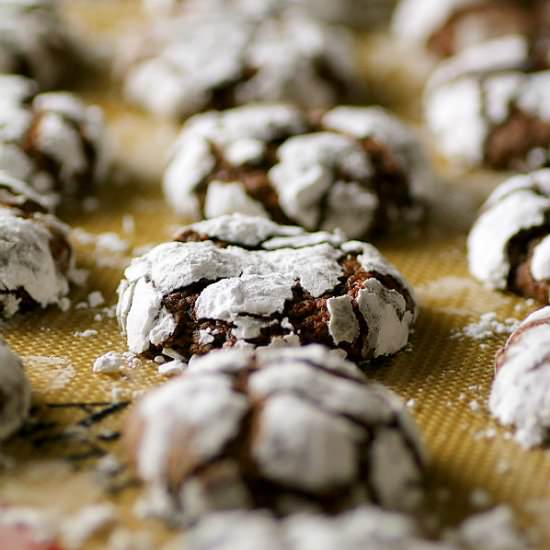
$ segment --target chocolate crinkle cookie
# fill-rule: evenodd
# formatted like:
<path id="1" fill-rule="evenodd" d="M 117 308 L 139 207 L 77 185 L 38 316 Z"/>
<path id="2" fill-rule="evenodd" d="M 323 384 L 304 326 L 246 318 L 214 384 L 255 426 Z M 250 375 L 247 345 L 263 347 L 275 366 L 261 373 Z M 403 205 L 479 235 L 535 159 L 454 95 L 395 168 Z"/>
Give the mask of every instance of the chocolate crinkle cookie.
<path id="1" fill-rule="evenodd" d="M 0 317 L 10 317 L 20 310 L 25 310 L 39 306 L 60 305 L 69 292 L 70 283 L 78 279 L 73 250 L 68 240 L 68 230 L 58 219 L 47 213 L 47 204 L 26 184 L 0 172 Z"/>
<path id="2" fill-rule="evenodd" d="M 470 47 L 495 38 L 512 35 L 521 35 L 533 42 L 534 49 L 548 48 L 547 39 L 550 22 L 550 10 L 547 0 L 401 0 L 393 16 L 393 30 L 396 35 L 408 41 L 419 43 L 438 56 L 451 56 Z"/>
<path id="3" fill-rule="evenodd" d="M 520 37 L 505 37 L 468 50 L 453 60 L 446 63 L 435 72 L 425 92 L 424 105 L 426 121 L 442 154 L 451 161 L 467 167 L 484 166 L 495 169 L 532 170 L 549 165 L 550 135 L 550 70 L 527 72 L 523 70 L 528 63 L 529 55 L 525 41 Z"/>
<path id="4" fill-rule="evenodd" d="M 60 8 L 56 0 L 1 0 L 0 5 L 0 73 L 16 73 L 35 79 L 43 90 L 58 86 L 68 78 L 77 61 L 81 61 L 85 57 L 83 48 L 70 34 L 60 16 Z M 0 90 L 0 97 L 4 94 Z"/>
<path id="5" fill-rule="evenodd" d="M 381 385 L 367 382 L 360 370 L 335 351 L 315 345 L 298 348 L 291 347 L 256 350 L 220 350 L 193 361 L 183 375 L 145 395 L 131 414 L 125 433 L 127 448 L 139 475 L 147 483 L 149 511 L 177 521 L 192 521 L 212 511 L 235 509 L 268 508 L 281 515 L 305 510 L 334 513 L 369 502 L 391 509 L 415 510 L 422 501 L 424 460 L 422 447 L 412 418 L 395 394 Z"/>
<path id="6" fill-rule="evenodd" d="M 548 397 L 550 390 L 550 307 L 546 307 L 528 316 L 510 337 L 506 344 L 497 355 L 496 364 L 496 373 L 489 402 L 490 411 L 503 425 L 516 427 L 515 439 L 523 446 L 529 448 L 547 442 L 550 434 L 550 403 Z"/>
<path id="7" fill-rule="evenodd" d="M 215 10 L 231 10 L 253 17 L 266 17 L 280 14 L 284 10 L 292 9 L 301 10 L 309 16 L 329 22 L 350 25 L 354 27 L 364 27 L 378 24 L 387 21 L 395 4 L 395 0 L 340 0 L 336 3 L 332 0 L 143 0 L 143 4 L 149 13 L 164 16 L 176 13 L 203 12 Z"/>
<path id="8" fill-rule="evenodd" d="M 470 272 L 478 279 L 491 288 L 506 290 L 546 303 L 550 303 L 550 170 L 546 169 L 514 177 L 499 186 L 488 199 L 470 233 L 468 240 L 468 255 Z"/>
<path id="9" fill-rule="evenodd" d="M 6 439 L 20 428 L 27 417 L 29 412 L 31 399 L 31 389 L 30 384 L 25 374 L 21 360 L 8 346 L 0 336 L 0 441 Z"/>
<path id="10" fill-rule="evenodd" d="M 120 63 L 124 74 L 126 95 L 132 101 L 160 116 L 183 118 L 198 112 L 211 109 L 222 109 L 254 101 L 288 101 L 312 108 L 325 108 L 338 102 L 362 99 L 362 85 L 353 38 L 345 29 L 332 27 L 298 13 L 285 13 L 278 17 L 256 19 L 232 12 L 227 13 L 209 12 L 175 17 L 157 22 L 149 31 L 146 40 L 132 38 L 123 44 Z"/>
<path id="11" fill-rule="evenodd" d="M 104 177 L 108 166 L 108 159 L 102 111 L 98 107 L 86 105 L 73 95 L 65 92 L 38 93 L 35 81 L 12 75 L 0 75 L 0 170 L 26 182 L 55 206 L 64 197 L 83 193 Z"/>
<path id="12" fill-rule="evenodd" d="M 167 355 L 187 359 L 196 354 L 204 354 L 216 348 L 239 346 L 267 346 L 282 343 L 300 344 L 319 343 L 344 350 L 352 360 L 361 360 L 393 354 L 405 347 L 416 315 L 416 307 L 413 292 L 403 277 L 372 245 L 357 241 L 348 241 L 338 232 L 308 233 L 298 227 L 282 226 L 265 219 L 235 214 L 201 222 L 182 229 L 173 242 L 162 244 L 132 261 L 119 288 L 118 319 L 132 352 Z"/>
<path id="13" fill-rule="evenodd" d="M 194 116 L 184 126 L 171 154 L 164 176 L 164 190 L 167 201 L 183 218 L 197 220 L 236 212 L 270 218 L 279 223 L 299 225 L 309 230 L 325 230 L 342 229 L 350 238 L 362 238 L 371 233 L 387 232 L 408 226 L 422 218 L 431 192 L 431 171 L 422 147 L 413 132 L 392 115 L 378 107 L 337 107 L 318 115 L 309 116 L 297 108 L 281 104 L 256 104 L 220 112 L 214 111 Z"/>

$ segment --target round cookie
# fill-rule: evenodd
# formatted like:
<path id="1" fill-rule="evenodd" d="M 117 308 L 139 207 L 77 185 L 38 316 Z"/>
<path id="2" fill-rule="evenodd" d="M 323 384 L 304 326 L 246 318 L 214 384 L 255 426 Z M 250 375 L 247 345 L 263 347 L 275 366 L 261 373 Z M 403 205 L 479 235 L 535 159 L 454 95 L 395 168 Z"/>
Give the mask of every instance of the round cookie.
<path id="1" fill-rule="evenodd" d="M 511 336 L 496 358 L 496 373 L 491 392 L 489 403 L 490 411 L 503 425 L 516 427 L 515 439 L 523 446 L 528 448 L 540 445 L 547 441 L 550 434 L 550 403 L 548 397 L 550 390 L 550 307 L 546 307 L 528 316 Z"/>
<path id="2" fill-rule="evenodd" d="M 12 75 L 0 75 L 0 170 L 28 183 L 38 192 L 46 197 L 55 205 L 65 196 L 75 195 L 86 191 L 97 181 L 104 177 L 108 164 L 102 111 L 98 107 L 86 105 L 73 95 L 65 92 L 37 93 L 37 86 L 32 80 Z"/>
<path id="3" fill-rule="evenodd" d="M 298 227 L 282 226 L 265 219 L 235 214 L 198 223 L 182 229 L 173 242 L 162 244 L 132 261 L 119 287 L 118 320 L 132 352 L 159 354 L 187 359 L 196 354 L 202 355 L 220 347 L 266 346 L 284 342 L 299 344 L 319 343 L 344 350 L 352 360 L 361 360 L 393 354 L 405 347 L 416 315 L 416 306 L 411 288 L 402 276 L 372 245 L 357 241 L 348 241 L 339 233 L 308 233 Z"/>
<path id="4" fill-rule="evenodd" d="M 20 310 L 24 310 L 38 306 L 60 305 L 61 300 L 68 295 L 70 283 L 76 275 L 74 253 L 69 241 L 67 228 L 55 217 L 46 213 L 46 205 L 24 184 L 0 172 L 0 317 L 10 317 Z"/>
<path id="5" fill-rule="evenodd" d="M 144 6 L 150 14 L 165 16 L 183 12 L 204 12 L 218 10 L 234 10 L 252 17 L 266 17 L 275 15 L 286 9 L 300 9 L 312 17 L 334 23 L 346 24 L 355 27 L 365 27 L 387 21 L 395 4 L 395 0 L 340 0 L 336 3 L 332 0 L 143 0 Z"/>
<path id="6" fill-rule="evenodd" d="M 546 169 L 514 177 L 500 185 L 491 195 L 484 206 L 468 237 L 468 258 L 470 271 L 473 276 L 491 288 L 511 291 L 544 303 L 550 303 L 550 170 Z"/>
<path id="7" fill-rule="evenodd" d="M 335 513 L 370 501 L 388 509 L 413 510 L 421 503 L 424 462 L 422 447 L 412 418 L 395 394 L 379 384 L 370 384 L 355 365 L 343 359 L 340 353 L 318 346 L 255 350 L 222 350 L 193 361 L 183 375 L 145 395 L 131 414 L 125 433 L 127 448 L 139 475 L 147 484 L 153 510 L 189 522 L 215 510 L 267 508 L 285 514 L 306 510 Z"/>
<path id="8" fill-rule="evenodd" d="M 486 44 L 470 51 L 436 71 L 425 92 L 424 107 L 426 122 L 441 153 L 451 161 L 469 168 L 483 166 L 496 169 L 532 170 L 549 165 L 550 135 L 550 70 L 527 73 L 509 68 L 521 69 L 527 54 L 527 47 L 522 39 L 512 37 Z M 509 57 L 499 58 L 504 50 Z"/>
<path id="9" fill-rule="evenodd" d="M 58 9 L 58 2 L 54 0 L 1 0 L 0 5 L 0 73 L 16 73 L 35 79 L 42 89 L 49 89 L 59 85 L 68 76 L 69 68 L 73 66 L 76 59 L 75 52 L 78 46 L 66 31 L 65 24 L 61 19 Z"/>
<path id="10" fill-rule="evenodd" d="M 351 238 L 362 238 L 369 234 L 399 228 L 421 219 L 430 194 L 431 172 L 422 148 L 413 132 L 392 115 L 378 107 L 336 107 L 321 115 L 309 116 L 297 108 L 281 104 L 259 104 L 194 116 L 185 124 L 173 149 L 165 172 L 163 185 L 167 202 L 185 219 L 197 220 L 236 212 L 267 217 L 279 223 L 299 225 L 311 231 L 341 229 Z"/>
<path id="11" fill-rule="evenodd" d="M 31 389 L 30 384 L 25 374 L 22 363 L 19 357 L 13 353 L 5 342 L 0 338 L 0 441 L 5 439 L 17 431 L 21 426 L 28 415 L 30 409 L 31 395 Z"/>
<path id="12" fill-rule="evenodd" d="M 421 44 L 438 56 L 452 56 L 460 51 L 492 39 L 508 35 L 524 35 L 534 40 L 544 42 L 544 38 L 550 18 L 550 13 L 545 1 L 537 0 L 401 0 L 394 14 L 392 26 L 395 34 L 405 40 Z"/>
<path id="13" fill-rule="evenodd" d="M 345 29 L 330 27 L 298 13 L 284 13 L 278 17 L 257 20 L 234 12 L 214 13 L 184 15 L 159 22 L 150 30 L 145 43 L 142 37 L 124 46 L 122 55 L 125 75 L 125 93 L 129 100 L 160 116 L 175 118 L 184 118 L 195 113 L 211 109 L 223 109 L 255 101 L 286 101 L 312 108 L 325 108 L 341 101 L 353 101 L 361 98 L 362 85 L 353 38 Z"/>

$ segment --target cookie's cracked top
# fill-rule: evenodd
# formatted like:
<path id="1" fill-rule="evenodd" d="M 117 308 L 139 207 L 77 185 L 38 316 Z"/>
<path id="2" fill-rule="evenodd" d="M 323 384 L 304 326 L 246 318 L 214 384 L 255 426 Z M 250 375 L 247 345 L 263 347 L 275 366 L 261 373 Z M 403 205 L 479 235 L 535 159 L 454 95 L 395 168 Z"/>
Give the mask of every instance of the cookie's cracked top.
<path id="1" fill-rule="evenodd" d="M 343 101 L 354 101 L 361 98 L 362 86 L 352 37 L 343 29 L 330 27 L 299 14 L 284 14 L 279 17 L 256 20 L 233 12 L 223 13 L 210 12 L 172 18 L 154 25 L 145 44 L 141 37 L 137 45 L 131 40 L 121 49 L 125 67 L 125 91 L 130 100 L 161 116 L 183 118 L 201 111 L 226 108 L 254 101 L 288 101 L 310 108 L 327 107 Z"/>
<path id="2" fill-rule="evenodd" d="M 423 453 L 413 421 L 397 397 L 380 384 L 369 384 L 355 365 L 343 359 L 338 352 L 319 346 L 306 346 L 301 348 L 217 351 L 194 361 L 182 376 L 147 394 L 134 411 L 126 430 L 126 442 L 139 474 L 148 484 L 151 496 L 159 505 L 163 496 L 171 514 L 189 521 L 215 510 L 267 507 L 284 514 L 299 510 L 319 510 L 335 512 L 366 502 L 373 502 L 390 509 L 413 509 L 422 499 Z"/>
<path id="3" fill-rule="evenodd" d="M 393 15 L 393 31 L 399 36 L 410 41 L 418 42 L 439 56 L 450 56 L 468 48 L 495 38 L 512 35 L 521 35 L 544 47 L 545 37 L 550 21 L 550 11 L 545 1 L 537 0 L 402 0 Z"/>
<path id="4" fill-rule="evenodd" d="M 339 227 L 351 238 L 362 238 L 370 232 L 386 232 L 419 220 L 430 194 L 431 173 L 421 145 L 413 132 L 392 115 L 380 108 L 337 107 L 313 118 L 296 108 L 281 104 L 259 104 L 218 112 L 211 112 L 195 116 L 186 123 L 172 152 L 164 177 L 164 189 L 167 200 L 178 213 L 188 219 L 209 218 L 234 212 L 269 217 L 280 223 L 298 224 L 309 230 L 332 230 Z"/>
<path id="5" fill-rule="evenodd" d="M 1 0 L 0 5 L 0 73 L 16 73 L 35 79 L 43 90 L 58 86 L 68 75 L 69 70 L 76 58 L 75 51 L 79 47 L 77 43 L 69 34 L 58 12 L 58 2 L 54 0 Z"/>
<path id="6" fill-rule="evenodd" d="M 546 169 L 514 177 L 500 185 L 488 199 L 470 233 L 468 240 L 468 255 L 470 271 L 476 278 L 493 288 L 510 290 L 545 303 L 549 303 L 550 261 L 550 170 Z"/>
<path id="7" fill-rule="evenodd" d="M 55 206 L 63 196 L 83 193 L 104 176 L 108 165 L 108 158 L 102 112 L 98 107 L 86 105 L 73 95 L 65 92 L 37 93 L 36 83 L 28 79 L 12 75 L 0 75 L 0 170 L 26 182 Z"/>
<path id="8" fill-rule="evenodd" d="M 297 227 L 278 225 L 266 219 L 235 214 L 201 222 L 184 228 L 174 242 L 162 244 L 131 263 L 119 288 L 118 318 L 132 352 L 175 353 L 185 358 L 221 347 L 270 345 L 283 341 L 302 344 L 319 343 L 343 349 L 351 358 L 358 360 L 392 354 L 407 346 L 409 332 L 417 313 L 412 290 L 402 276 L 372 245 L 357 241 L 347 241 L 341 233 L 308 233 Z"/>
<path id="9" fill-rule="evenodd" d="M 38 306 L 42 307 L 57 304 L 68 294 L 70 283 L 76 276 L 74 252 L 68 240 L 68 230 L 56 217 L 46 213 L 48 204 L 23 182 L 14 179 L 0 171 L 0 317 L 10 317 L 18 311 Z"/>
<path id="10" fill-rule="evenodd" d="M 489 404 L 491 413 L 505 425 L 512 425 L 516 427 L 515 439 L 524 447 L 532 447 L 544 443 L 550 434 L 550 405 L 548 399 L 550 388 L 550 307 L 546 307 L 528 316 L 511 336 L 497 356 L 496 363 L 496 375 L 492 388 Z"/>
<path id="11" fill-rule="evenodd" d="M 0 441 L 13 434 L 16 430 L 20 428 L 28 414 L 30 408 L 31 396 L 31 391 L 30 384 L 25 374 L 21 360 L 15 353 L 13 353 L 6 343 L 0 337 Z"/>

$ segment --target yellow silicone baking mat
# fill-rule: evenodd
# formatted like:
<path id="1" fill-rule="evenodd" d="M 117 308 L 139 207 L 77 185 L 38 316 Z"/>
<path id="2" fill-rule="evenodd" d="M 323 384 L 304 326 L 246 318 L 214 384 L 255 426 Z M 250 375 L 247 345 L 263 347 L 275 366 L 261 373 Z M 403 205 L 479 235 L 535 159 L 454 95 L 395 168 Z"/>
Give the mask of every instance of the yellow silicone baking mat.
<path id="1" fill-rule="evenodd" d="M 157 373 L 155 364 L 146 361 L 123 376 L 92 374 L 93 359 L 108 351 L 126 351 L 113 314 L 118 280 L 130 258 L 146 246 L 168 239 L 178 221 L 163 204 L 159 183 L 163 160 L 178 127 L 152 119 L 125 104 L 107 78 L 76 92 L 104 107 L 113 135 L 113 154 L 118 165 L 125 167 L 99 190 L 96 203 L 88 200 L 86 208 L 61 213 L 64 220 L 77 229 L 74 238 L 82 266 L 90 271 L 86 286 L 73 292 L 71 309 L 64 313 L 54 309 L 22 316 L 0 327 L 7 341 L 24 359 L 33 387 L 33 409 L 31 423 L 2 449 L 3 467 L 0 471 L 0 504 L 35 507 L 68 515 L 89 503 L 112 502 L 117 510 L 116 528 L 148 533 L 155 549 L 174 535 L 155 520 L 141 520 L 134 512 L 141 488 L 126 464 L 118 436 L 132 402 L 142 391 L 166 380 Z M 503 177 L 489 174 L 457 175 L 446 169 L 430 224 L 412 234 L 375 242 L 415 286 L 422 308 L 410 349 L 368 371 L 371 377 L 389 385 L 407 401 L 422 430 L 431 459 L 429 470 L 430 507 L 446 526 L 483 507 L 505 502 L 513 507 L 524 526 L 537 531 L 542 548 L 550 548 L 550 532 L 546 519 L 550 511 L 550 452 L 542 450 L 524 451 L 513 442 L 509 431 L 496 426 L 487 413 L 486 403 L 493 372 L 493 356 L 507 335 L 490 335 L 480 340 L 465 335 L 464 326 L 478 322 L 483 313 L 494 312 L 501 323 L 510 318 L 521 319 L 534 308 L 523 300 L 486 290 L 469 277 L 465 257 L 465 233 L 483 197 Z M 392 43 L 382 34 L 366 38 L 362 47 L 366 73 L 376 97 L 412 119 L 418 116 L 418 81 L 408 81 L 406 67 L 392 62 Z M 140 19 L 139 3 L 120 0 L 66 0 L 66 14 L 78 33 L 85 34 L 108 53 L 121 30 Z M 111 532 L 105 530 L 87 543 L 86 548 L 106 548 Z M 104 467 L 110 455 L 118 457 L 121 467 L 116 476 L 105 476 Z M 89 293 L 100 291 L 106 303 L 90 307 Z"/>

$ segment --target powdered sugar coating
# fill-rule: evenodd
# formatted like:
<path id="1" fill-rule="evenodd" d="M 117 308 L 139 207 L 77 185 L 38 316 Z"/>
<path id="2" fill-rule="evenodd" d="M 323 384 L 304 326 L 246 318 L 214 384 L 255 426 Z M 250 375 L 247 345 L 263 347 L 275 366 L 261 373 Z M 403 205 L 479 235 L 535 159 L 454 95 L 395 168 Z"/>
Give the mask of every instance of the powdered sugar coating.
<path id="1" fill-rule="evenodd" d="M 506 289 L 512 267 L 509 255 L 509 248 L 511 240 L 523 233 L 536 232 L 538 237 L 547 225 L 547 217 L 550 210 L 550 170 L 542 170 L 514 177 L 499 186 L 488 199 L 468 238 L 468 257 L 470 272 L 478 279 L 492 288 Z M 535 280 L 547 280 L 546 271 L 550 260 L 548 243 L 543 240 L 536 248 L 534 257 L 529 266 Z"/>
<path id="2" fill-rule="evenodd" d="M 381 108 L 338 107 L 326 112 L 319 123 L 312 123 L 305 114 L 293 107 L 275 104 L 263 104 L 197 115 L 186 123 L 172 152 L 164 177 L 164 191 L 168 202 L 181 216 L 194 219 L 237 212 L 289 220 L 310 230 L 331 230 L 339 228 L 352 238 L 362 237 L 379 225 L 417 221 L 422 215 L 421 203 L 430 198 L 432 177 L 428 162 L 417 139 L 410 130 L 397 119 Z M 396 198 L 388 199 L 380 189 L 391 185 Z M 382 157 L 395 168 L 391 174 L 384 172 Z M 394 191 L 397 184 L 402 186 L 400 193 Z"/>
<path id="3" fill-rule="evenodd" d="M 2 76 L 0 80 L 0 106 L 0 170 L 28 183 L 38 192 L 53 201 L 59 200 L 58 194 L 65 195 L 75 194 L 83 188 L 104 177 L 108 164 L 102 112 L 98 107 L 87 106 L 71 94 L 62 92 L 34 94 L 36 87 L 32 81 L 15 76 Z"/>
<path id="4" fill-rule="evenodd" d="M 124 56 L 134 60 L 127 72 L 124 88 L 129 99 L 160 116 L 182 118 L 211 107 L 227 107 L 255 101 L 287 101 L 310 107 L 328 107 L 342 99 L 341 91 L 350 92 L 351 97 L 360 88 L 352 37 L 344 29 L 328 27 L 300 13 L 286 12 L 275 18 L 255 19 L 234 11 L 217 12 L 199 9 L 200 13 L 186 14 L 155 24 L 146 45 L 132 45 Z"/>
<path id="5" fill-rule="evenodd" d="M 409 422 L 406 412 L 394 394 L 377 384 L 369 385 L 355 366 L 320 345 L 301 348 L 217 351 L 193 362 L 182 376 L 146 395 L 136 409 L 127 430 L 127 440 L 139 474 L 157 494 L 178 483 L 178 489 L 172 492 L 172 510 L 180 519 L 189 520 L 218 509 L 258 507 L 259 494 L 253 490 L 256 483 L 270 488 L 263 505 L 285 513 L 287 499 L 300 492 L 298 509 L 345 509 L 351 505 L 376 499 L 382 506 L 394 509 L 413 509 L 422 497 L 420 486 L 423 455 L 415 426 Z M 212 497 L 218 475 L 238 489 L 236 502 L 218 507 Z M 367 469 L 359 458 L 372 447 L 374 455 Z M 172 470 L 177 463 L 177 474 Z M 331 452 L 337 446 L 338 453 Z"/>
<path id="6" fill-rule="evenodd" d="M 42 88 L 50 88 L 58 84 L 66 72 L 66 58 L 74 54 L 74 45 L 68 35 L 57 11 L 57 2 L 53 0 L 3 0 L 0 4 L 0 73 L 21 73 L 36 79 Z"/>
<path id="7" fill-rule="evenodd" d="M 511 38 L 505 40 L 482 45 L 464 54 L 437 71 L 426 91 L 424 99 L 426 121 L 435 138 L 441 152 L 451 160 L 471 168 L 487 163 L 489 141 L 496 130 L 518 114 L 545 123 L 550 122 L 550 71 L 543 71 L 527 74 L 513 70 L 515 65 L 521 65 L 522 52 L 521 39 Z M 518 151 L 511 152 L 520 157 L 509 160 L 533 169 L 538 168 L 547 161 L 545 154 L 540 162 L 530 153 L 537 149 L 546 150 L 549 144 L 542 142 L 533 144 L 527 151 L 521 143 Z M 502 60 L 502 43 L 518 51 L 510 63 Z M 485 60 L 481 62 L 470 63 L 471 59 Z M 507 158 L 498 162 L 507 162 Z"/>
<path id="8" fill-rule="evenodd" d="M 497 371 L 491 392 L 489 403 L 491 413 L 505 425 L 512 425 L 516 427 L 515 439 L 523 446 L 528 448 L 540 445 L 547 440 L 550 430 L 550 401 L 548 397 L 550 388 L 550 307 L 545 307 L 526 318 L 519 327 L 510 337 L 506 345 L 497 357 Z"/>
<path id="9" fill-rule="evenodd" d="M 412 290 L 396 269 L 371 245 L 346 240 L 338 233 L 308 233 L 296 227 L 280 226 L 268 220 L 235 214 L 194 224 L 183 230 L 201 237 L 198 242 L 174 242 L 160 245 L 131 263 L 120 286 L 117 315 L 131 352 L 142 353 L 152 348 L 173 347 L 181 337 L 200 337 L 201 322 L 214 324 L 212 333 L 219 336 L 207 349 L 245 342 L 256 345 L 274 343 L 279 336 L 297 336 L 303 343 L 328 340 L 333 345 L 361 358 L 377 357 L 394 353 L 406 345 L 410 328 L 416 315 Z M 289 323 L 287 309 L 297 301 L 318 300 L 315 310 L 327 307 L 326 316 L 318 321 L 315 335 L 302 335 L 302 317 L 293 317 Z M 190 325 L 181 326 L 181 313 L 171 308 L 171 297 L 198 287 L 187 315 L 195 319 Z M 340 286 L 346 277 L 342 264 L 347 259 L 357 258 L 353 268 L 364 280 L 358 289 L 358 296 L 348 293 Z M 336 307 L 334 299 L 341 297 L 348 301 L 348 306 Z M 396 290 L 387 289 L 384 277 L 392 278 Z M 266 329 L 273 334 L 263 343 Z M 190 356 L 190 350 L 182 348 L 179 353 Z M 295 292 L 304 292 L 304 298 L 296 299 Z M 358 327 L 362 324 L 368 326 L 368 334 Z M 215 239 L 228 244 L 221 246 L 209 239 Z"/>
<path id="10" fill-rule="evenodd" d="M 0 337 L 0 441 L 5 439 L 19 429 L 29 412 L 31 397 L 31 389 L 30 384 L 25 374 L 21 360 L 16 354 L 12 352 L 6 343 Z"/>

